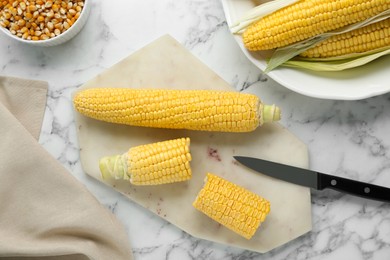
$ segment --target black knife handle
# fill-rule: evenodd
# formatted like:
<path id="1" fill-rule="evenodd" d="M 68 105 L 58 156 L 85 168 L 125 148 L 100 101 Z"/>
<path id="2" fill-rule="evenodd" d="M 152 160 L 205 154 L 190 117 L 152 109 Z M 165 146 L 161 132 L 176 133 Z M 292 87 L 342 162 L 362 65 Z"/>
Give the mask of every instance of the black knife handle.
<path id="1" fill-rule="evenodd" d="M 390 202 L 390 189 L 384 187 L 366 183 L 344 178 L 325 174 L 321 173 L 318 173 L 318 188 L 321 190 L 328 188 L 338 191 L 361 197 L 368 199 L 376 200 L 386 202 Z"/>

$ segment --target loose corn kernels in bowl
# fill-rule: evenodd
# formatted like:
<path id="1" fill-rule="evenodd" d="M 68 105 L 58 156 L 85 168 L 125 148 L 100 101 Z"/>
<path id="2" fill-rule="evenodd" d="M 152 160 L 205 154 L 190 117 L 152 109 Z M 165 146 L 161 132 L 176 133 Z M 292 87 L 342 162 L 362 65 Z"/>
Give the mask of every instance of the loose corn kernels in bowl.
<path id="1" fill-rule="evenodd" d="M 8 30 L 11 35 L 25 41 L 43 41 L 55 38 L 63 34 L 71 28 L 79 19 L 85 7 L 86 0 L 0 0 L 0 26 Z"/>

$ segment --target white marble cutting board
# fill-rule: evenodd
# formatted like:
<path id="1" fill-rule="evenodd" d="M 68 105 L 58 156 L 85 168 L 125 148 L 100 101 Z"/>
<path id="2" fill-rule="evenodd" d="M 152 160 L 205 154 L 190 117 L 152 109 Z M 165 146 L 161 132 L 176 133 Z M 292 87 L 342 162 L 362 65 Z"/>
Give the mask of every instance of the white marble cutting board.
<path id="1" fill-rule="evenodd" d="M 308 151 L 304 144 L 278 123 L 267 124 L 252 133 L 226 133 L 144 128 L 111 124 L 87 118 L 75 112 L 75 117 L 80 148 L 80 156 L 83 169 L 87 174 L 112 187 L 134 201 L 192 235 L 199 238 L 260 252 L 267 252 L 311 230 L 311 205 L 309 189 L 279 181 L 254 172 L 236 163 L 232 157 L 234 155 L 245 155 L 267 159 L 306 168 L 308 167 Z M 95 87 L 171 88 L 184 89 L 219 89 L 234 90 L 230 86 L 171 37 L 166 35 L 139 50 L 83 85 L 79 89 Z M 186 182 L 156 186 L 133 186 L 125 181 L 102 181 L 97 162 L 103 156 L 123 153 L 134 146 L 178 137 L 191 137 L 191 145 L 193 178 Z M 207 172 L 211 172 L 242 186 L 268 199 L 271 203 L 271 211 L 266 220 L 251 240 L 247 240 L 215 222 L 192 207 L 192 202 L 203 185 L 203 180 Z"/>

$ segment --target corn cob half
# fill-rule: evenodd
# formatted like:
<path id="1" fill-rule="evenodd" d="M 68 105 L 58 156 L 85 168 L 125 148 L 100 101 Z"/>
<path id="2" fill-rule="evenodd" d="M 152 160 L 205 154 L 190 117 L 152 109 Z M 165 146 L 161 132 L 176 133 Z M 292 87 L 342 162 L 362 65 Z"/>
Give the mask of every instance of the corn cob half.
<path id="1" fill-rule="evenodd" d="M 107 122 L 147 127 L 212 131 L 235 132 L 245 132 L 252 131 L 264 123 L 280 120 L 280 109 L 274 105 L 264 105 L 256 95 L 248 94 L 232 91 L 190 90 L 137 89 L 125 88 L 93 88 L 78 92 L 74 98 L 75 109 L 82 114 L 89 117 Z"/>
<path id="2" fill-rule="evenodd" d="M 185 181 L 191 178 L 192 174 L 190 165 L 191 157 L 189 146 L 190 146 L 190 138 L 181 138 L 179 139 L 170 140 L 132 147 L 125 154 L 103 157 L 99 162 L 99 166 L 103 179 L 113 178 L 129 180 L 132 185 L 154 185 Z"/>
<path id="3" fill-rule="evenodd" d="M 242 35 L 244 44 L 247 49 L 251 51 L 268 50 L 286 46 L 290 44 L 304 40 L 314 36 L 365 20 L 383 12 L 390 8 L 390 1 L 378 0 L 302 0 L 274 12 L 254 23 L 247 28 Z"/>
<path id="4" fill-rule="evenodd" d="M 378 50 L 385 48 L 390 48 L 390 18 L 371 24 L 349 32 L 333 36 L 300 54 L 301 57 L 314 58 L 319 58 L 342 57 L 346 55 L 357 54 Z"/>
<path id="5" fill-rule="evenodd" d="M 213 174 L 208 173 L 205 180 L 205 184 L 198 194 L 193 204 L 194 207 L 216 221 L 249 240 L 255 233 L 270 211 L 270 202 L 256 194 Z"/>

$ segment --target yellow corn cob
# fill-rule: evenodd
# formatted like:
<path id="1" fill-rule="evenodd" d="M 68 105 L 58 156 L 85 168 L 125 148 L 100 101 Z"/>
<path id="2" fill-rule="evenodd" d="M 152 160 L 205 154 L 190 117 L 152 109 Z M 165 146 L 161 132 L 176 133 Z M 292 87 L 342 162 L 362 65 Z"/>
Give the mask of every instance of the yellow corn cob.
<path id="1" fill-rule="evenodd" d="M 315 46 L 300 54 L 301 57 L 316 58 L 323 58 L 334 57 L 356 53 L 362 53 L 390 46 L 390 18 L 379 22 L 374 23 L 358 29 L 345 33 L 333 36 Z"/>
<path id="2" fill-rule="evenodd" d="M 237 185 L 208 172 L 205 180 L 205 184 L 198 194 L 193 204 L 194 207 L 216 221 L 249 240 L 253 236 L 260 225 L 264 221 L 270 210 L 270 203 L 260 196 Z"/>
<path id="3" fill-rule="evenodd" d="M 280 109 L 275 106 L 264 105 L 257 96 L 233 91 L 189 90 L 138 89 L 124 88 L 95 88 L 78 92 L 74 98 L 74 104 L 77 111 L 86 116 L 108 122 L 138 126 L 164 128 L 233 132 L 245 132 L 252 131 L 264 123 L 280 120 Z"/>
<path id="4" fill-rule="evenodd" d="M 104 157 L 99 161 L 99 165 L 103 179 L 112 178 L 129 180 L 132 185 L 154 185 L 185 181 L 191 178 L 192 175 L 190 166 L 191 156 L 189 148 L 190 142 L 190 138 L 182 138 L 138 146 L 129 149 L 125 154 Z"/>
<path id="5" fill-rule="evenodd" d="M 386 0 L 303 0 L 281 9 L 263 18 L 249 26 L 242 35 L 244 44 L 247 49 L 253 51 L 274 49 L 307 39 L 314 36 L 365 20 L 382 12 L 390 9 L 390 1 Z"/>

